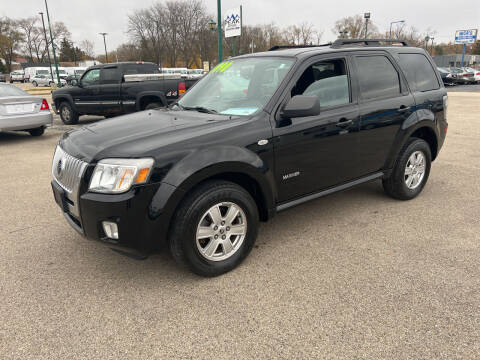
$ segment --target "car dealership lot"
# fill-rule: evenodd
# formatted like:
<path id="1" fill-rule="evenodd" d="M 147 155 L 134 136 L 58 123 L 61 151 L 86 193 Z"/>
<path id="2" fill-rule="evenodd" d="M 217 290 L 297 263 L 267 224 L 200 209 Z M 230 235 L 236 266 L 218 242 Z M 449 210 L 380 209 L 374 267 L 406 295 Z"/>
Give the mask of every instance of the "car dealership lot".
<path id="1" fill-rule="evenodd" d="M 396 201 L 384 195 L 380 182 L 369 183 L 345 192 L 326 197 L 278 214 L 269 224 L 262 224 L 256 248 L 239 268 L 219 278 L 203 279 L 177 268 L 166 250 L 142 262 L 121 256 L 100 244 L 83 239 L 67 224 L 52 197 L 50 186 L 50 164 L 56 142 L 66 127 L 58 121 L 39 139 L 20 133 L 0 134 L 0 212 L 0 297 L 0 353 L 9 358 L 71 358 L 74 353 L 80 358 L 250 358 L 254 357 L 281 358 L 475 358 L 480 352 L 480 265 L 480 163 L 480 92 L 450 92 L 448 118 L 450 125 L 446 142 L 432 168 L 429 181 L 421 196 L 409 202 Z M 80 125 L 96 119 L 84 118 Z"/>

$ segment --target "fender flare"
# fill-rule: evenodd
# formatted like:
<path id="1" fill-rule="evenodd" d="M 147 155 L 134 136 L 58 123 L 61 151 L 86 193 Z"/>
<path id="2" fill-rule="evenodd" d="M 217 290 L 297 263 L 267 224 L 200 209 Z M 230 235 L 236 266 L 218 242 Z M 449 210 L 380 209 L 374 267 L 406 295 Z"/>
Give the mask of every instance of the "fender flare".
<path id="1" fill-rule="evenodd" d="M 178 206 L 188 192 L 200 183 L 208 179 L 226 174 L 245 176 L 254 181 L 261 193 L 260 195 L 269 219 L 275 213 L 275 187 L 273 169 L 268 169 L 264 161 L 256 154 L 248 149 L 232 146 L 217 146 L 211 148 L 189 153 L 171 169 L 163 179 L 160 187 L 154 196 L 149 207 L 149 216 L 152 221 L 162 217 L 163 228 L 159 229 L 164 237 L 167 236 L 168 226 Z"/>
<path id="2" fill-rule="evenodd" d="M 164 105 L 162 106 L 167 106 L 168 104 L 165 94 L 161 91 L 142 91 L 136 95 L 136 102 L 135 100 L 136 111 L 141 111 L 140 105 L 141 103 L 142 98 L 146 97 L 147 96 L 152 96 L 157 97 L 159 101 Z"/>
<path id="3" fill-rule="evenodd" d="M 55 109 L 58 114 L 58 108 L 60 104 L 66 100 L 70 105 L 75 112 L 79 112 L 78 111 L 71 95 L 69 94 L 63 94 L 56 96 L 54 94 L 52 99 L 55 105 Z"/>
<path id="4" fill-rule="evenodd" d="M 395 138 L 393 145 L 385 164 L 385 169 L 390 170 L 394 168 L 398 155 L 403 148 L 405 144 L 415 131 L 422 128 L 427 128 L 433 132 L 437 145 L 437 149 L 434 150 L 438 152 L 438 143 L 439 135 L 433 113 L 432 113 L 423 109 L 413 112 L 403 123 Z"/>

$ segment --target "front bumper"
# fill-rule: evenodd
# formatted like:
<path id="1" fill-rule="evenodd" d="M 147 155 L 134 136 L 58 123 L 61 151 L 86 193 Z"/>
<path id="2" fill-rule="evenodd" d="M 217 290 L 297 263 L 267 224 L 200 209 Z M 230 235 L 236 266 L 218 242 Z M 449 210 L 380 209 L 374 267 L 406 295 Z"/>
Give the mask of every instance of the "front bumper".
<path id="1" fill-rule="evenodd" d="M 105 194 L 86 192 L 79 196 L 78 200 L 70 199 L 63 189 L 53 179 L 52 187 L 56 201 L 69 224 L 78 232 L 87 238 L 101 242 L 115 249 L 124 249 L 128 252 L 140 256 L 150 253 L 161 243 L 159 234 L 163 233 L 164 226 L 169 226 L 162 223 L 161 218 L 151 216 L 151 207 L 152 199 L 162 185 L 158 184 L 150 184 L 136 187 L 123 194 Z M 120 238 L 116 240 L 107 238 L 102 226 L 102 221 L 112 221 L 117 224 Z M 77 215 L 70 211 L 72 204 L 79 209 Z"/>
<path id="2" fill-rule="evenodd" d="M 31 129 L 37 128 L 43 126 L 51 126 L 53 122 L 53 117 L 50 111 L 40 111 L 39 113 L 22 115 L 10 116 L 0 116 L 0 131 L 26 130 Z"/>

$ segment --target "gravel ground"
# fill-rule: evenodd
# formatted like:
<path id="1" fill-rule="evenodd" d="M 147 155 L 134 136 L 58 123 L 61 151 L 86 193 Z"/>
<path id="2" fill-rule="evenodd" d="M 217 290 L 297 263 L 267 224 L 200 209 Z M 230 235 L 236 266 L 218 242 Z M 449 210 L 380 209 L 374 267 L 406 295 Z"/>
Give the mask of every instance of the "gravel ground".
<path id="1" fill-rule="evenodd" d="M 311 202 L 279 214 L 269 224 L 262 224 L 256 248 L 242 265 L 232 272 L 214 279 L 200 278 L 177 268 L 166 251 L 140 262 L 120 255 L 98 243 L 82 239 L 65 221 L 53 199 L 50 187 L 50 165 L 54 147 L 64 128 L 51 127 L 41 139 L 18 133 L 0 134 L 0 317 L 0 353 L 3 359 L 102 359 L 147 358 L 178 359 L 305 358 L 420 359 L 474 359 L 480 357 L 480 162 L 480 92 L 451 92 L 448 116 L 450 125 L 446 143 L 432 167 L 429 182 L 421 195 L 413 201 L 401 202 L 386 197 L 378 181 Z"/>

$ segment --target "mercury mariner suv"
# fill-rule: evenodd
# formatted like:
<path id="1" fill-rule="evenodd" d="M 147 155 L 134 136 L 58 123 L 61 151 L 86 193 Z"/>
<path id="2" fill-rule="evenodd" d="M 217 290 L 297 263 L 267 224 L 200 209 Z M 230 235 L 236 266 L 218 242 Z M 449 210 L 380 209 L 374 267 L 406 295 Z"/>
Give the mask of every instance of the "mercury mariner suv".
<path id="1" fill-rule="evenodd" d="M 167 108 L 152 109 L 96 123 L 67 132 L 61 138 L 55 151 L 52 168 L 54 196 L 66 219 L 80 234 L 123 250 L 131 256 L 145 256 L 167 241 L 175 261 L 201 276 L 216 276 L 235 268 L 251 251 L 256 240 L 259 221 L 267 221 L 279 212 L 313 199 L 369 181 L 380 179 L 387 195 L 402 200 L 413 199 L 421 192 L 427 181 L 433 160 L 438 156 L 447 132 L 447 95 L 440 76 L 431 58 L 424 50 L 409 46 L 406 42 L 387 40 L 342 40 L 324 46 L 286 47 L 277 46 L 266 52 L 235 57 L 221 63 L 197 83 L 179 100 Z"/>

